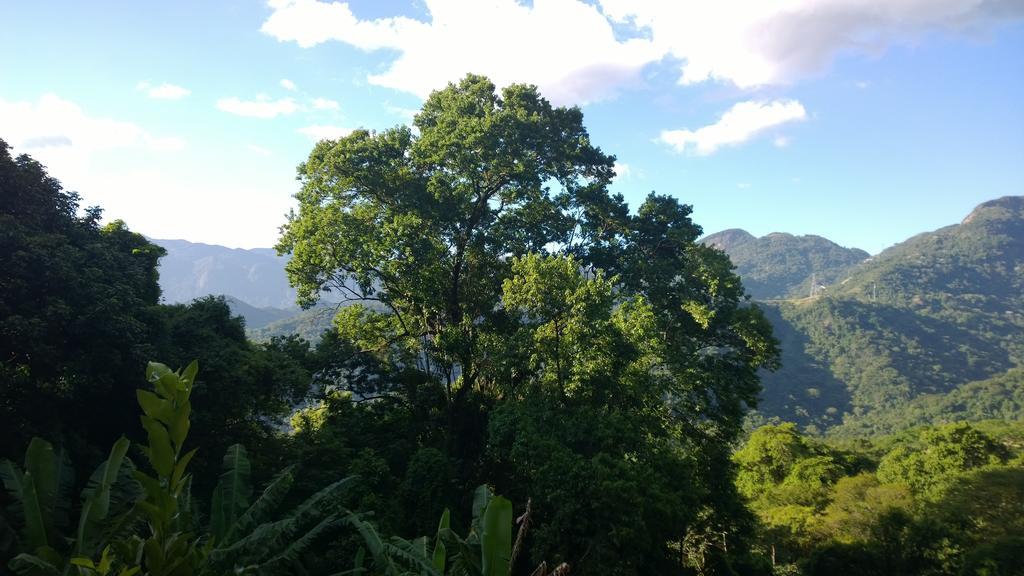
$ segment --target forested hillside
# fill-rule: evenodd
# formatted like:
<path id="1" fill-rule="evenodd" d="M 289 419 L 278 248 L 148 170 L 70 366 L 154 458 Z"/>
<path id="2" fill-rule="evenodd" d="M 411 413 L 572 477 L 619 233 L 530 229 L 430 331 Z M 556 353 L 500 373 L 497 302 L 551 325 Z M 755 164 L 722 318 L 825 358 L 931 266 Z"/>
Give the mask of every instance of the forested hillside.
<path id="1" fill-rule="evenodd" d="M 163 300 L 169 303 L 187 303 L 197 298 L 213 295 L 225 295 L 256 308 L 269 308 L 286 309 L 295 307 L 295 291 L 289 284 L 283 269 L 287 261 L 270 248 L 244 250 L 180 240 L 151 239 L 152 243 L 164 249 L 165 255 L 160 259 L 159 273 Z"/>
<path id="2" fill-rule="evenodd" d="M 430 96 L 414 125 L 319 142 L 300 169 L 299 209 L 285 223 L 278 251 L 290 254 L 288 273 L 302 305 L 315 305 L 327 290 L 351 301 L 315 348 L 295 336 L 253 345 L 223 299 L 208 297 L 186 304 L 160 305 L 155 264 L 163 250 L 119 223 L 101 228 L 96 210 L 80 216 L 77 201 L 29 157 L 3 158 L 5 224 L 4 268 L 13 272 L 3 292 L 3 480 L 6 488 L 0 547 L 4 562 L 19 573 L 104 572 L 113 564 L 125 574 L 263 573 L 500 574 L 518 573 L 687 573 L 700 566 L 759 566 L 752 544 L 753 521 L 732 483 L 731 449 L 759 389 L 757 369 L 774 365 L 778 354 L 766 319 L 747 302 L 725 255 L 696 242 L 702 231 L 690 218 L 691 208 L 671 196 L 651 194 L 636 212 L 609 191 L 615 158 L 591 144 L 579 109 L 554 107 L 530 86 L 514 85 L 499 92 L 485 77 L 471 76 Z M 434 537 L 429 556 L 426 541 L 375 537 L 377 533 Z M 100 472 L 72 476 L 69 461 Z M 40 309 L 39 286 L 54 290 Z M 77 532 L 66 510 L 82 519 Z M 84 488 L 79 507 L 69 495 Z M 253 485 L 268 487 L 254 500 Z"/>
<path id="3" fill-rule="evenodd" d="M 908 406 L 934 405 L 938 398 L 971 382 L 996 377 L 1024 363 L 1024 229 L 1024 197 L 1008 197 L 981 204 L 960 224 L 920 235 L 891 248 L 849 271 L 849 278 L 831 287 L 816 298 L 766 304 L 766 311 L 782 344 L 784 369 L 764 377 L 765 388 L 759 413 L 825 428 L 841 425 L 841 433 L 891 432 L 920 421 L 920 416 L 908 417 Z M 1021 416 L 1012 395 L 1004 396 L 1002 387 L 974 385 L 975 392 L 990 396 L 980 402 L 1000 406 L 1001 415 Z M 977 415 L 976 411 L 951 401 L 944 419 Z"/>
<path id="4" fill-rule="evenodd" d="M 731 229 L 706 236 L 701 239 L 702 243 L 721 249 L 728 254 L 744 284 L 746 290 L 754 299 L 769 300 L 805 297 L 823 286 L 827 287 L 846 279 L 852 268 L 871 257 L 867 252 L 854 248 L 845 248 L 819 236 L 796 236 L 785 233 L 774 233 L 758 238 L 743 230 Z"/>
<path id="5" fill-rule="evenodd" d="M 726 253 L 699 241 L 703 231 L 677 197 L 651 192 L 635 210 L 610 190 L 617 159 L 591 143 L 580 109 L 553 106 L 531 85 L 498 88 L 485 77 L 470 75 L 429 96 L 413 125 L 319 141 L 298 169 L 301 188 L 277 245 L 303 315 L 233 303 L 272 330 L 291 331 L 256 343 L 226 297 L 206 296 L 180 303 L 161 302 L 157 265 L 165 250 L 118 221 L 106 224 L 28 155 L 13 157 L 0 139 L 0 479 L 0 566 L 20 576 L 192 576 L 251 575 L 508 576 L 623 575 L 734 576 L 1005 575 L 1024 571 L 1024 427 L 1021 423 L 1022 203 L 1011 197 L 981 205 L 963 224 L 915 238 L 845 272 L 849 279 L 816 297 L 762 304 L 752 302 Z M 818 239 L 772 235 L 768 240 L 804 251 L 784 273 L 761 285 L 798 290 L 801 273 L 861 256 Z M 779 417 L 794 421 L 745 430 L 751 423 Z M 719 243 L 760 243 L 730 232 Z"/>

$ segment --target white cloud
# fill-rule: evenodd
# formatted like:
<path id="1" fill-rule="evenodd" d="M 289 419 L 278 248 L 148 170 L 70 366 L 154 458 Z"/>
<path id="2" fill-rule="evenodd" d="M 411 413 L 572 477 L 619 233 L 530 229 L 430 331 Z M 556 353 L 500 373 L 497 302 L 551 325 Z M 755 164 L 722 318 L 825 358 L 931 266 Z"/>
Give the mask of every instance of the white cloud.
<path id="1" fill-rule="evenodd" d="M 773 141 L 773 145 L 779 148 L 784 148 L 789 146 L 790 140 L 787 136 L 776 136 Z"/>
<path id="2" fill-rule="evenodd" d="M 0 97 L 0 135 L 13 149 L 14 154 L 26 153 L 45 165 L 49 174 L 61 181 L 65 188 L 82 193 L 82 206 L 98 205 L 103 208 L 105 220 L 124 219 L 132 229 L 157 238 L 182 238 L 231 246 L 257 247 L 273 245 L 284 216 L 295 203 L 291 197 L 296 187 L 288 162 L 275 161 L 251 162 L 238 169 L 225 170 L 223 155 L 194 155 L 164 152 L 179 149 L 186 144 L 182 138 L 157 135 L 136 123 L 91 114 L 74 102 L 49 94 L 32 101 L 9 101 Z M 222 215 L 232 213 L 236 218 L 226 219 Z"/>
<path id="3" fill-rule="evenodd" d="M 466 2 L 462 0 L 425 0 L 429 21 L 403 17 L 359 19 L 345 2 L 312 0 L 269 0 L 273 12 L 260 29 L 275 38 L 308 47 L 332 40 L 346 43 L 365 51 L 393 50 L 398 53 L 384 72 L 369 76 L 370 83 L 424 96 L 469 72 L 488 74 L 499 86 L 518 81 L 538 84 L 544 94 L 557 103 L 578 103 L 602 99 L 638 81 L 642 67 L 666 58 L 679 61 L 679 82 L 687 84 L 719 79 L 743 87 L 787 83 L 826 68 L 838 52 L 876 54 L 893 44 L 909 41 L 928 31 L 984 30 L 994 22 L 1024 18 L 1024 3 L 1017 0 L 723 0 L 719 2 L 667 2 L 663 0 L 599 0 L 599 8 L 581 0 L 534 0 L 530 7 L 513 0 Z M 612 25 L 635 32 L 631 38 L 621 40 L 614 35 Z"/>
<path id="4" fill-rule="evenodd" d="M 137 84 L 136 89 L 145 92 L 148 97 L 153 99 L 176 100 L 189 96 L 191 92 L 190 90 L 180 86 L 168 83 L 164 83 L 158 86 L 152 86 L 146 81 L 142 81 Z"/>
<path id="5" fill-rule="evenodd" d="M 766 2 L 762 0 L 724 0 L 717 2 L 666 2 L 662 0 L 600 0 L 604 13 L 618 22 L 628 22 L 647 30 L 662 52 L 681 61 L 680 83 L 688 84 L 711 80 L 725 80 L 741 87 L 786 83 L 824 70 L 838 53 L 878 54 L 894 44 L 909 41 L 928 31 L 959 31 L 984 29 L 995 21 L 1024 18 L 1024 3 L 1014 0 L 782 0 Z"/>
<path id="6" fill-rule="evenodd" d="M 710 155 L 723 146 L 740 144 L 749 140 L 767 129 L 789 122 L 806 119 L 805 109 L 799 102 L 792 100 L 780 100 L 768 103 L 749 101 L 737 103 L 720 117 L 717 123 L 694 130 L 685 129 L 663 131 L 660 136 L 661 141 L 671 146 L 678 152 L 685 152 L 692 149 L 699 155 Z"/>
<path id="7" fill-rule="evenodd" d="M 338 126 L 328 125 L 312 125 L 298 129 L 297 132 L 305 135 L 314 141 L 318 141 L 326 139 L 331 140 L 341 138 L 350 134 L 353 129 Z"/>
<path id="8" fill-rule="evenodd" d="M 266 157 L 272 155 L 272 151 L 266 148 L 253 144 L 248 144 L 246 147 L 249 151 L 255 154 Z"/>
<path id="9" fill-rule="evenodd" d="M 288 79 L 280 79 L 280 86 L 286 89 L 286 90 L 293 91 L 297 90 L 295 83 Z"/>
<path id="10" fill-rule="evenodd" d="M 236 97 L 222 98 L 216 102 L 217 108 L 222 111 L 241 116 L 269 119 L 282 115 L 289 115 L 298 110 L 298 106 L 291 97 L 275 100 L 271 100 L 264 95 L 259 95 L 256 100 L 246 101 Z"/>
<path id="11" fill-rule="evenodd" d="M 158 138 L 148 137 L 147 144 L 150 149 L 156 151 L 178 151 L 183 150 L 186 146 L 185 140 L 179 137 L 162 137 Z"/>
<path id="12" fill-rule="evenodd" d="M 176 151 L 185 148 L 185 141 L 178 137 L 156 136 L 134 123 L 106 118 L 93 117 L 84 112 L 77 104 L 53 94 L 45 94 L 36 102 L 6 101 L 0 97 L 0 124 L 4 131 L 2 137 L 20 152 L 27 153 L 71 172 L 87 167 L 91 157 L 97 153 L 121 149 L 132 149 L 154 151 Z"/>
<path id="13" fill-rule="evenodd" d="M 384 107 L 386 111 L 394 115 L 402 118 L 409 122 L 413 122 L 415 115 L 419 113 L 419 109 L 415 109 L 397 106 L 386 103 L 385 102 Z"/>
<path id="14" fill-rule="evenodd" d="M 615 161 L 613 168 L 616 174 L 617 178 L 621 179 L 631 176 L 631 168 L 629 164 L 623 162 Z"/>
<path id="15" fill-rule="evenodd" d="M 330 99 L 322 98 L 315 98 L 313 101 L 313 105 L 314 109 L 321 110 L 329 110 L 336 111 L 340 109 L 340 106 L 338 102 Z"/>
<path id="16" fill-rule="evenodd" d="M 642 66 L 661 57 L 649 40 L 638 38 L 619 41 L 615 36 L 611 22 L 596 7 L 576 0 L 536 0 L 529 7 L 512 0 L 493 0 L 486 2 L 466 2 L 458 0 L 425 0 L 432 19 L 428 22 L 402 17 L 361 20 L 353 14 L 347 3 L 310 0 L 271 0 L 272 14 L 263 24 L 262 31 L 282 41 L 293 41 L 306 48 L 331 40 L 341 41 L 366 51 L 389 49 L 399 53 L 384 72 L 369 76 L 369 83 L 424 96 L 469 72 L 486 74 L 500 86 L 519 81 L 537 84 L 548 98 L 557 103 L 580 103 L 610 96 L 620 87 L 638 82 Z"/>

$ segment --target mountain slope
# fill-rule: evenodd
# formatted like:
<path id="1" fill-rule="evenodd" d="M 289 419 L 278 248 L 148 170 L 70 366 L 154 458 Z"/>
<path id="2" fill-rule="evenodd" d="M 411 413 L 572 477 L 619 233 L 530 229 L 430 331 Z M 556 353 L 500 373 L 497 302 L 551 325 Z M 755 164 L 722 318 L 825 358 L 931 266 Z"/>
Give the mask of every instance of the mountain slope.
<path id="1" fill-rule="evenodd" d="M 747 292 L 757 300 L 780 299 L 807 296 L 811 291 L 811 284 L 828 286 L 844 279 L 848 271 L 871 256 L 867 252 L 854 248 L 845 248 L 817 235 L 798 236 L 782 233 L 774 233 L 758 238 L 742 230 L 732 229 L 705 236 L 700 242 L 714 246 L 726 252 L 734 264 Z"/>
<path id="2" fill-rule="evenodd" d="M 898 415 L 919 397 L 952 393 L 969 382 L 985 380 L 1024 363 L 1024 197 L 1008 197 L 981 204 L 960 224 L 916 236 L 849 270 L 849 278 L 819 298 L 767 304 L 767 311 L 783 344 L 783 369 L 765 376 L 763 398 L 758 417 L 778 417 L 825 429 L 843 424 L 837 431 L 881 432 L 901 421 Z"/>
<path id="3" fill-rule="evenodd" d="M 231 296 L 251 306 L 258 307 L 289 308 L 295 306 L 295 291 L 290 287 L 284 269 L 287 259 L 279 256 L 271 249 L 235 249 L 180 240 L 168 240 L 150 239 L 168 252 L 161 260 L 159 268 L 160 282 L 164 300 L 169 303 L 185 303 L 210 294 Z"/>

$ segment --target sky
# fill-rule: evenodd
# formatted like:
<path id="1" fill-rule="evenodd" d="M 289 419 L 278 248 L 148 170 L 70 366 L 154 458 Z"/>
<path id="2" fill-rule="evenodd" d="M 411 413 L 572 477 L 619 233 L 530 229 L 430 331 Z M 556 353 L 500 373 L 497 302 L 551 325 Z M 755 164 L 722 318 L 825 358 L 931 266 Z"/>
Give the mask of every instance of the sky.
<path id="1" fill-rule="evenodd" d="M 581 107 L 592 141 L 617 158 L 617 176 L 611 187 L 636 207 L 650 191 L 673 195 L 694 208 L 693 218 L 707 233 L 739 227 L 759 236 L 773 232 L 815 234 L 874 253 L 915 234 L 959 222 L 977 203 L 1002 196 L 1024 194 L 1024 0 L 735 0 L 672 2 L 661 0 L 443 0 L 322 2 L 318 0 L 127 2 L 0 2 L 0 140 L 42 162 L 69 190 L 145 235 L 246 248 L 273 246 L 297 191 L 296 168 L 319 138 L 337 138 L 358 127 L 378 130 L 409 123 L 427 95 L 470 72 L 489 76 L 498 86 L 530 82 L 556 105 Z"/>

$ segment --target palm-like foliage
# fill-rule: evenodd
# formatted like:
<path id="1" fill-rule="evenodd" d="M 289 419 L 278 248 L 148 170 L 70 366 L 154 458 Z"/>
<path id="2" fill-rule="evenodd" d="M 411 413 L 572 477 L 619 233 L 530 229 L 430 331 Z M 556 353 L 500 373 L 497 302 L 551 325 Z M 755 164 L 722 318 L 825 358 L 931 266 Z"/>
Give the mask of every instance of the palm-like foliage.
<path id="1" fill-rule="evenodd" d="M 52 444 L 35 437 L 27 448 L 23 471 L 10 461 L 0 462 L 0 477 L 11 499 L 4 522 L 10 526 L 21 525 L 15 539 L 15 549 L 20 551 L 8 565 L 15 573 L 29 576 L 66 574 L 72 570 L 71 559 L 75 556 L 96 554 L 112 538 L 131 526 L 130 506 L 138 492 L 137 486 L 130 477 L 131 463 L 125 456 L 130 444 L 124 437 L 115 443 L 107 460 L 96 469 L 82 493 L 77 522 L 72 522 L 74 474 L 69 458 L 64 450 L 55 451 Z"/>
<path id="2" fill-rule="evenodd" d="M 506 498 L 494 495 L 488 486 L 482 485 L 475 490 L 473 504 L 473 517 L 468 535 L 464 537 L 458 535 L 450 526 L 450 511 L 445 509 L 440 520 L 432 551 L 428 551 L 428 540 L 425 536 L 411 541 L 396 537 L 384 542 L 370 522 L 353 515 L 345 520 L 360 532 L 364 543 L 353 569 L 341 574 L 378 574 L 384 576 L 508 576 L 511 572 L 516 556 L 529 525 L 530 505 L 518 521 L 519 527 L 514 543 L 512 538 L 514 523 L 512 503 Z M 536 576 L 560 576 L 568 574 L 569 566 L 563 563 L 551 570 L 543 563 L 532 572 Z M 367 550 L 371 561 L 372 569 L 366 566 Z"/>
<path id="3" fill-rule="evenodd" d="M 74 562 L 84 573 L 106 575 L 118 570 L 123 574 L 139 573 L 149 576 L 190 576 L 195 575 L 304 573 L 301 560 L 306 550 L 354 514 L 342 506 L 342 497 L 353 479 L 345 478 L 327 486 L 293 509 L 282 513 L 281 507 L 294 481 L 294 470 L 290 467 L 278 474 L 255 501 L 251 502 L 250 464 L 245 448 L 240 445 L 231 446 L 224 457 L 222 474 L 213 495 L 208 530 L 201 531 L 192 519 L 191 482 L 188 465 L 196 450 L 182 452 L 190 426 L 191 405 L 190 396 L 198 368 L 195 361 L 182 371 L 174 372 L 162 364 L 150 363 L 146 377 L 155 390 L 138 390 L 137 397 L 144 414 L 141 418 L 149 442 L 141 448 L 154 474 L 138 471 L 133 474 L 145 490 L 134 508 L 146 520 L 147 531 L 115 542 L 94 562 L 99 547 L 81 551 L 89 556 L 76 558 Z"/>
<path id="4" fill-rule="evenodd" d="M 294 482 L 294 468 L 290 467 L 280 472 L 255 501 L 250 504 L 249 463 L 244 447 L 236 445 L 229 448 L 224 460 L 224 471 L 214 493 L 210 532 L 212 544 L 208 559 L 208 569 L 216 574 L 227 570 L 261 574 L 274 574 L 301 570 L 301 560 L 303 553 L 322 537 L 341 526 L 344 519 L 352 513 L 342 505 L 342 497 L 352 483 L 354 478 L 345 478 L 327 486 L 293 509 L 281 515 L 281 505 Z"/>

